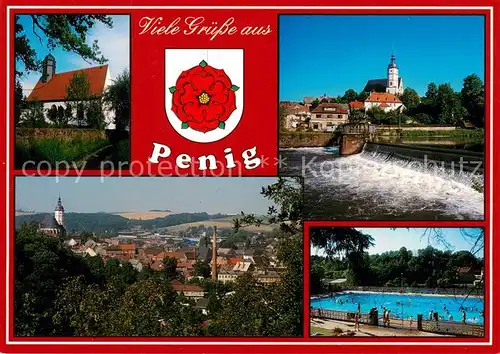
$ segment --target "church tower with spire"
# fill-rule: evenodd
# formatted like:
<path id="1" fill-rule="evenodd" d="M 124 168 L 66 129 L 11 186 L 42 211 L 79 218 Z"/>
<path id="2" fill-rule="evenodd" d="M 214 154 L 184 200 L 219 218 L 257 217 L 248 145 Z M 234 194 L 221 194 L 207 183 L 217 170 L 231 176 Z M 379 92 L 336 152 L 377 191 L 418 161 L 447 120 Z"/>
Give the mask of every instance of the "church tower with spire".
<path id="1" fill-rule="evenodd" d="M 386 92 L 398 95 L 402 94 L 403 92 L 402 78 L 399 77 L 399 71 L 394 53 L 391 55 L 391 60 L 388 66 L 387 73 L 387 79 Z"/>
<path id="2" fill-rule="evenodd" d="M 64 226 L 64 208 L 62 204 L 61 197 L 59 196 L 57 204 L 55 208 L 54 215 L 54 217 L 57 222 L 60 226 Z"/>

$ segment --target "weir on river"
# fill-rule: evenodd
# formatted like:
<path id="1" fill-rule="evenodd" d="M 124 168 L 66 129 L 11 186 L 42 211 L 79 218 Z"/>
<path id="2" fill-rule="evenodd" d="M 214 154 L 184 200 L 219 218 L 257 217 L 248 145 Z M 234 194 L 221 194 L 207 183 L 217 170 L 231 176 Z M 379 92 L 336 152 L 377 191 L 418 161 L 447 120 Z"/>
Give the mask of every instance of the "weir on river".
<path id="1" fill-rule="evenodd" d="M 340 138 L 340 147 L 339 151 L 341 156 L 348 156 L 365 152 L 373 152 L 377 154 L 384 155 L 388 158 L 397 158 L 401 160 L 416 161 L 420 162 L 426 167 L 436 166 L 456 170 L 482 174 L 484 173 L 484 153 L 464 150 L 450 149 L 420 145 L 376 142 L 376 126 L 368 124 L 348 124 L 342 127 Z"/>
<path id="2" fill-rule="evenodd" d="M 464 150 L 458 150 L 438 148 L 418 145 L 412 145 L 369 142 L 364 143 L 363 151 L 381 154 L 385 154 L 389 158 L 396 158 L 402 160 L 417 161 L 429 167 L 435 166 L 447 168 L 456 170 L 482 174 L 484 173 L 484 154 L 479 152 L 475 152 Z"/>
<path id="3" fill-rule="evenodd" d="M 310 219 L 410 219 L 414 220 L 445 219 L 482 219 L 484 215 L 484 195 L 476 188 L 484 182 L 481 168 L 474 173 L 467 168 L 468 164 L 464 164 L 461 170 L 456 165 L 451 168 L 451 163 L 432 164 L 420 158 L 424 150 L 410 149 L 392 144 L 380 144 L 366 143 L 360 153 L 344 157 L 340 156 L 338 147 L 301 148 L 281 149 L 280 154 L 284 163 L 280 171 L 284 175 L 301 175 L 305 177 L 304 195 L 305 209 Z M 477 161 L 481 156 L 466 153 Z M 430 149 L 424 149 L 428 154 Z M 444 154 L 440 148 L 439 153 Z M 432 152 L 437 153 L 437 148 Z"/>

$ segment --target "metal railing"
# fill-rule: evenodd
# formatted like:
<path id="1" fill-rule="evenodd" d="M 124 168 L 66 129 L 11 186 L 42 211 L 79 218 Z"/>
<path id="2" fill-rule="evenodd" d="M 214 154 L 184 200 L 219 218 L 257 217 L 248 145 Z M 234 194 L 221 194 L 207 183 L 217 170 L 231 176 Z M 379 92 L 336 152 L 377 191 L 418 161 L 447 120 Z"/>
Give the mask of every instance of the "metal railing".
<path id="1" fill-rule="evenodd" d="M 484 327 L 480 325 L 464 324 L 459 322 L 455 322 L 435 321 L 422 320 L 421 326 L 421 330 L 423 331 L 435 333 L 462 336 L 480 337 L 484 337 Z"/>
<path id="2" fill-rule="evenodd" d="M 397 287 L 342 287 L 342 291 L 361 291 L 366 292 L 389 293 L 411 293 L 433 295 L 452 295 L 463 296 L 467 295 L 472 296 L 484 296 L 483 288 L 439 288 L 403 287 L 405 288 Z"/>
<path id="3" fill-rule="evenodd" d="M 355 322 L 355 312 L 351 312 L 332 310 L 321 309 L 313 308 L 310 313 L 310 317 L 327 319 L 344 321 L 349 322 Z M 359 319 L 359 323 L 370 324 L 370 313 L 360 313 Z"/>
<path id="4" fill-rule="evenodd" d="M 459 322 L 435 321 L 423 320 L 421 315 L 412 321 L 414 323 L 410 326 L 410 320 L 403 320 L 399 318 L 391 317 L 389 327 L 397 329 L 417 329 L 421 331 L 448 335 L 474 337 L 484 337 L 484 327 L 481 325 L 463 324 Z M 315 318 L 336 320 L 355 323 L 355 312 L 342 311 L 313 308 L 310 311 L 310 317 Z M 359 319 L 359 323 L 370 325 L 373 323 L 370 313 L 360 313 Z M 378 322 L 379 326 L 383 322 L 380 315 Z"/>
<path id="5" fill-rule="evenodd" d="M 376 132 L 376 126 L 374 125 L 361 123 L 357 124 L 353 123 L 348 123 L 350 124 L 345 124 L 341 126 L 340 130 L 342 134 L 375 134 Z"/>

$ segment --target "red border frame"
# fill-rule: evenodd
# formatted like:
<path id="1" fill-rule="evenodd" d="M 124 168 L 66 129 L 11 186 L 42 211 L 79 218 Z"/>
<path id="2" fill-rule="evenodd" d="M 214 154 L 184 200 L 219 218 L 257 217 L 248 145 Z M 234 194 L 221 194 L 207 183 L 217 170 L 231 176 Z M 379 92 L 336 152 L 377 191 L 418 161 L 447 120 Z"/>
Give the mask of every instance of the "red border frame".
<path id="1" fill-rule="evenodd" d="M 418 353 L 423 351 L 456 353 L 462 351 L 478 353 L 491 353 L 498 352 L 500 348 L 495 337 L 489 338 L 489 331 L 485 331 L 486 339 L 466 339 L 467 342 L 483 342 L 491 339 L 492 345 L 477 346 L 453 345 L 441 345 L 450 342 L 458 342 L 453 338 L 440 339 L 420 338 L 399 338 L 395 340 L 387 337 L 376 341 L 381 345 L 362 345 L 363 340 L 355 339 L 361 345 L 348 345 L 344 339 L 309 338 L 309 300 L 308 296 L 309 276 L 306 270 L 304 276 L 304 338 L 179 338 L 178 340 L 154 338 L 93 338 L 89 341 L 94 343 L 104 340 L 108 342 L 121 341 L 128 339 L 138 342 L 154 342 L 164 341 L 165 345 L 106 345 L 100 344 L 82 345 L 6 344 L 5 332 L 5 321 L 0 321 L 0 334 L 2 338 L 2 352 L 190 352 L 220 353 L 251 352 L 257 351 L 262 353 L 291 352 L 303 353 L 314 352 L 342 352 L 349 353 L 382 351 L 377 348 L 383 346 L 383 352 L 398 352 L 402 351 Z M 495 37 L 494 53 L 490 53 L 490 20 L 489 11 L 481 10 L 467 10 L 420 9 L 416 10 L 400 9 L 367 10 L 355 9 L 318 10 L 264 9 L 282 14 L 328 13 L 343 14 L 406 14 L 410 12 L 421 14 L 486 14 L 485 28 L 486 32 L 485 69 L 487 122 L 486 127 L 486 157 L 485 220 L 476 222 L 395 222 L 390 221 L 368 222 L 306 222 L 304 226 L 304 265 L 309 264 L 309 227 L 316 225 L 397 227 L 442 226 L 465 227 L 469 226 L 484 227 L 489 236 L 500 221 L 490 220 L 490 210 L 492 216 L 494 204 L 490 198 L 493 176 L 498 173 L 498 165 L 493 172 L 490 169 L 492 158 L 489 147 L 493 127 L 498 132 L 498 128 L 490 126 L 489 113 L 493 108 L 492 103 L 500 103 L 500 93 L 494 82 L 490 84 L 490 64 L 497 73 L 500 63 L 491 60 L 492 55 L 499 56 L 497 33 Z M 37 6 L 146 6 L 138 0 L 130 0 L 124 3 L 119 0 L 88 0 L 70 4 L 63 1 L 29 0 L 21 2 L 3 1 L 0 11 L 0 22 L 5 30 L 7 6 L 25 6 L 29 4 Z M 10 189 L 6 199 L 12 204 L 14 196 L 13 144 L 14 139 L 10 138 L 10 151 L 6 151 L 6 144 L 1 144 L 0 151 L 2 166 L 0 182 L 4 186 L 8 177 Z M 369 0 L 358 0 L 353 3 L 335 4 L 315 1 L 315 6 L 437 6 L 433 1 L 425 0 L 416 2 L 387 0 L 376 2 Z M 492 23 L 500 23 L 496 0 L 482 1 L 478 4 L 471 1 L 457 1 L 453 3 L 447 0 L 443 0 L 438 6 L 491 6 L 498 12 L 492 11 Z M 485 244 L 485 264 L 490 265 L 500 252 L 487 237 Z M 486 312 L 485 324 L 493 317 L 493 329 L 500 326 L 500 311 L 494 306 L 492 313 Z M 485 304 L 492 300 L 489 290 L 498 291 L 500 287 L 499 283 L 486 282 Z M 186 6 L 182 0 L 172 1 L 167 5 L 160 0 L 148 1 L 149 6 Z M 6 35 L 3 31 L 0 40 L 0 57 L 3 64 L 6 56 Z M 218 1 L 209 2 L 198 0 L 197 6 L 237 6 Z M 290 1 L 278 0 L 272 6 L 305 6 L 296 0 Z M 6 94 L 6 72 L 4 68 L 0 73 L 0 92 Z M 134 10 L 124 9 L 107 9 L 94 12 L 128 13 Z M 244 6 L 271 6 L 263 1 L 251 1 Z M 436 345 L 413 346 L 409 343 L 436 341 Z M 204 341 L 198 345 L 188 344 L 166 344 L 173 341 L 178 342 Z M 13 282 L 13 257 L 10 257 L 10 265 L 9 284 Z M 0 279 L 3 291 L 7 278 L 5 272 L 0 272 Z M 6 250 L 2 242 L 2 261 L 9 251 L 13 255 L 12 240 L 11 249 Z M 237 341 L 248 342 L 266 342 L 266 345 L 246 344 L 236 344 Z M 0 125 L 0 132 L 4 137 L 6 133 L 6 122 Z M 24 339 L 23 342 L 44 341 L 56 341 L 57 337 L 49 340 Z M 6 117 L 6 107 L 0 104 L 1 117 Z M 4 158 L 8 152 L 10 157 L 11 166 L 7 166 Z M 0 291 L 0 304 L 5 302 L 5 292 Z M 492 279 L 488 266 L 486 266 L 485 275 L 487 279 Z M 7 204 L 1 204 L 0 210 L 5 216 Z M 495 85 L 495 97 L 491 96 L 490 88 Z M 99 171 L 83 173 L 85 175 L 98 175 Z M 69 342 L 80 340 L 76 338 L 60 339 Z M 14 221 L 14 214 L 11 212 L 10 221 L 12 226 Z M 282 345 L 277 342 L 294 342 L 290 345 Z M 494 273 L 499 271 L 497 263 L 494 263 Z M 12 102 L 13 96 L 11 87 L 9 101 Z M 5 227 L 3 218 L 0 226 Z M 13 66 L 9 74 L 13 76 Z M 11 301 L 13 292 L 10 286 Z"/>

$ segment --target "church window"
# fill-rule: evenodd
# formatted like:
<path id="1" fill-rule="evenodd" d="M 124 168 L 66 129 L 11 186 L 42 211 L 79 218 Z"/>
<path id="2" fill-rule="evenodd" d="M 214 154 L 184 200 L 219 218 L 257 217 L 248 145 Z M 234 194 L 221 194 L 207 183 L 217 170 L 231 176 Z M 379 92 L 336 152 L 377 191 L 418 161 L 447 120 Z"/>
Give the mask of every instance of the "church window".
<path id="1" fill-rule="evenodd" d="M 390 86 L 394 85 L 392 84 L 394 83 L 390 82 Z"/>
<path id="2" fill-rule="evenodd" d="M 338 115 L 338 118 L 341 119 L 342 117 L 342 115 Z"/>
<path id="3" fill-rule="evenodd" d="M 321 118 L 321 114 L 316 114 L 316 118 Z"/>

